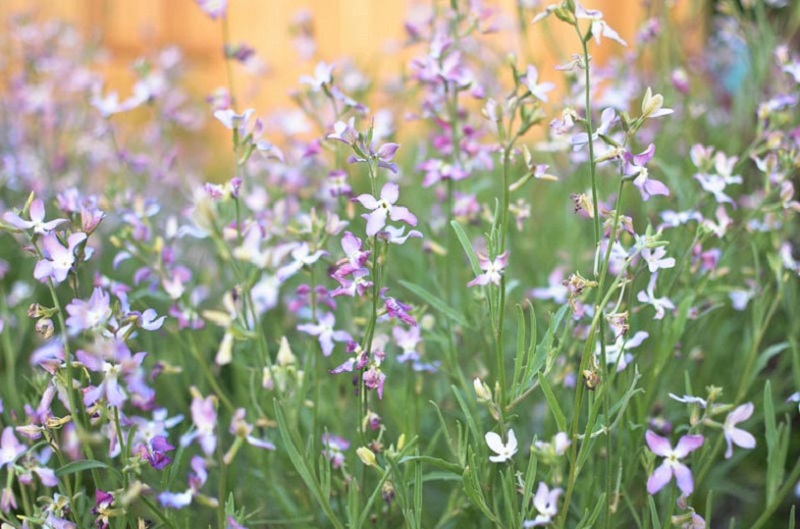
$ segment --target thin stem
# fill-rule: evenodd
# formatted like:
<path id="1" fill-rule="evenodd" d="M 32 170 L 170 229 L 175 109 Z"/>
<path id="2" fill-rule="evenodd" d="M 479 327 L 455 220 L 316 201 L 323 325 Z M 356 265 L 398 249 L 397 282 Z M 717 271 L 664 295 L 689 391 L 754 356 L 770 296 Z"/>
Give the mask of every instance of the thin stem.
<path id="1" fill-rule="evenodd" d="M 790 474 L 785 480 L 783 485 L 779 490 L 771 504 L 767 506 L 757 520 L 752 524 L 751 529 L 758 529 L 766 523 L 775 511 L 782 503 L 783 498 L 794 488 L 800 476 L 800 457 L 796 463 Z"/>
<path id="2" fill-rule="evenodd" d="M 228 19 L 228 16 L 223 16 L 221 26 L 222 31 L 223 49 L 226 71 L 229 88 L 230 99 L 232 108 L 236 108 L 236 102 L 237 102 L 235 90 L 234 79 L 231 63 L 225 50 L 230 43 Z"/>
<path id="3" fill-rule="evenodd" d="M 77 392 L 74 386 L 74 369 L 72 365 L 72 358 L 63 311 L 52 278 L 48 278 L 48 286 L 54 306 L 60 329 L 63 344 L 66 368 L 66 388 L 70 410 L 73 415 L 73 421 L 76 426 L 79 436 L 82 440 L 81 445 L 86 458 L 90 460 L 95 460 L 90 443 L 84 440 L 88 425 L 86 416 L 82 401 L 78 399 Z M 101 485 L 96 469 L 91 470 L 93 480 L 95 487 L 100 487 Z"/>

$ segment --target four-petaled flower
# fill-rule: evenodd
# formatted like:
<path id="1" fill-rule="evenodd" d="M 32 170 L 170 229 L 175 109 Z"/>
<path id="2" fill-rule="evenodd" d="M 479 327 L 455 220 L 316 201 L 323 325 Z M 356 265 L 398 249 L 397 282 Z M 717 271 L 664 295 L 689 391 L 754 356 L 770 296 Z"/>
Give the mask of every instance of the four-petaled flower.
<path id="1" fill-rule="evenodd" d="M 548 98 L 547 93 L 555 88 L 555 84 L 551 82 L 537 83 L 538 79 L 538 71 L 536 67 L 532 65 L 528 65 L 524 79 L 525 85 L 533 96 L 543 102 L 548 102 Z"/>
<path id="2" fill-rule="evenodd" d="M 661 465 L 653 471 L 647 482 L 647 492 L 652 495 L 657 493 L 675 477 L 677 484 L 684 496 L 690 495 L 694 490 L 694 484 L 691 470 L 679 461 L 704 444 L 704 437 L 700 435 L 686 435 L 680 438 L 675 449 L 673 449 L 668 439 L 660 436 L 649 430 L 646 433 L 646 441 L 649 448 L 654 454 L 665 458 Z"/>
<path id="3" fill-rule="evenodd" d="M 387 215 L 392 221 L 403 221 L 412 226 L 416 226 L 417 220 L 415 216 L 405 207 L 395 205 L 399 195 L 399 187 L 395 184 L 390 182 L 385 184 L 381 190 L 379 200 L 368 194 L 362 194 L 354 199 L 362 204 L 362 205 L 373 212 L 362 215 L 367 221 L 366 234 L 371 237 L 377 234 L 380 230 L 386 226 Z"/>
<path id="4" fill-rule="evenodd" d="M 484 272 L 471 281 L 467 283 L 468 287 L 479 285 L 484 286 L 490 283 L 500 286 L 501 279 L 508 260 L 508 252 L 505 252 L 492 260 L 485 255 L 479 254 L 478 257 L 480 267 Z"/>
<path id="5" fill-rule="evenodd" d="M 57 219 L 50 221 L 45 221 L 45 208 L 42 199 L 36 199 L 31 202 L 29 212 L 30 218 L 29 222 L 23 219 L 17 214 L 12 212 L 7 212 L 3 215 L 3 219 L 15 228 L 25 230 L 33 228 L 35 234 L 45 235 L 61 224 L 69 221 L 66 219 Z"/>
<path id="6" fill-rule="evenodd" d="M 525 520 L 522 526 L 527 529 L 533 527 L 548 525 L 554 520 L 558 512 L 557 503 L 559 497 L 563 491 L 560 487 L 551 489 L 544 482 L 540 482 L 536 494 L 533 499 L 533 503 L 538 512 L 537 516 L 532 520 Z"/>
<path id="7" fill-rule="evenodd" d="M 511 459 L 517 451 L 518 447 L 518 443 L 513 429 L 508 430 L 508 442 L 504 444 L 500 435 L 494 432 L 487 432 L 485 435 L 485 440 L 488 446 L 496 455 L 488 457 L 490 461 L 496 463 L 502 463 Z"/>
<path id="8" fill-rule="evenodd" d="M 646 150 L 638 154 L 632 154 L 626 151 L 623 155 L 623 170 L 626 175 L 634 178 L 633 183 L 639 190 L 643 200 L 648 201 L 651 196 L 658 195 L 669 196 L 669 190 L 666 185 L 659 181 L 649 178 L 649 171 L 645 166 L 653 157 L 655 153 L 655 145 L 651 143 Z"/>
<path id="9" fill-rule="evenodd" d="M 736 427 L 737 423 L 744 421 L 750 418 L 754 410 L 754 404 L 749 402 L 739 406 L 730 412 L 726 417 L 723 427 L 724 435 L 727 445 L 727 449 L 725 455 L 725 459 L 730 459 L 733 454 L 733 445 L 746 449 L 753 449 L 756 445 L 756 440 L 753 435 L 746 431 Z"/>
<path id="10" fill-rule="evenodd" d="M 52 278 L 54 282 L 59 283 L 64 281 L 75 262 L 75 251 L 78 245 L 87 239 L 86 233 L 78 232 L 70 235 L 67 240 L 67 245 L 65 248 L 56 236 L 51 233 L 46 234 L 42 239 L 42 259 L 37 262 L 34 271 L 34 278 L 41 281 Z"/>
<path id="11" fill-rule="evenodd" d="M 341 342 L 346 342 L 352 340 L 350 334 L 345 331 L 340 331 L 334 330 L 335 316 L 331 313 L 324 313 L 319 318 L 319 324 L 303 324 L 298 326 L 297 329 L 312 335 L 317 336 L 324 356 L 330 356 L 334 347 L 334 341 Z"/>

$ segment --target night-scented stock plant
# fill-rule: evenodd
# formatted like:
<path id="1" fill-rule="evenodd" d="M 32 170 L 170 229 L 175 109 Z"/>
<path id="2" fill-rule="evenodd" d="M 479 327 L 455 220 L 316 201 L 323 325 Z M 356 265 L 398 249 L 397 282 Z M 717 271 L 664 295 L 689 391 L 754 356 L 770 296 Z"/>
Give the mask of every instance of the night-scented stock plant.
<path id="1" fill-rule="evenodd" d="M 219 27 L 227 80 L 203 101 L 185 91 L 180 49 L 161 49 L 134 62 L 129 97 L 108 90 L 97 66 L 105 53 L 62 23 L 17 15 L 1 35 L 0 164 L 0 522 L 3 528 L 285 527 L 384 528 L 794 528 L 800 485 L 800 409 L 800 236 L 796 187 L 800 173 L 800 4 L 776 0 L 698 2 L 689 8 L 704 44 L 694 48 L 680 41 L 688 21 L 671 2 L 645 2 L 639 31 L 625 40 L 594 7 L 574 0 L 551 4 L 521 0 L 511 15 L 475 0 L 433 1 L 405 22 L 408 61 L 399 77 L 372 78 L 349 61 L 325 62 L 317 55 L 310 13 L 295 18 L 291 30 L 299 57 L 309 67 L 292 96 L 296 107 L 260 114 L 233 85 L 261 65 L 257 51 L 231 34 L 226 1 L 197 0 L 197 6 Z M 556 69 L 544 67 L 545 55 L 561 57 Z"/>

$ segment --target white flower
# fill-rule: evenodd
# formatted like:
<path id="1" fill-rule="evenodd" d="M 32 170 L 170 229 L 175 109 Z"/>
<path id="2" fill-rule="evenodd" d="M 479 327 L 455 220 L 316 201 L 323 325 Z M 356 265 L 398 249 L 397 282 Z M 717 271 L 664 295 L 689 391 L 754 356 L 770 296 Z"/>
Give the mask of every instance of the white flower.
<path id="1" fill-rule="evenodd" d="M 488 447 L 498 455 L 488 457 L 491 462 L 502 463 L 511 459 L 518 449 L 518 444 L 513 429 L 508 430 L 508 440 L 507 444 L 504 444 L 500 435 L 494 432 L 487 432 L 485 435 L 485 439 Z"/>

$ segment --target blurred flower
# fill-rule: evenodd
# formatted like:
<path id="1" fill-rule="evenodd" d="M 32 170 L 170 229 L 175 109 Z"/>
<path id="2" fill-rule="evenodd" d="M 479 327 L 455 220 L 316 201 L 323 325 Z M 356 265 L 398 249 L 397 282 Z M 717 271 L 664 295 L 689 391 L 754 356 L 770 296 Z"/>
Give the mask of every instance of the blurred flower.
<path id="1" fill-rule="evenodd" d="M 558 513 L 558 509 L 557 505 L 559 497 L 563 491 L 561 488 L 556 488 L 550 489 L 544 482 L 540 482 L 536 494 L 533 499 L 534 506 L 538 512 L 537 516 L 532 520 L 526 520 L 523 524 L 523 528 L 528 528 L 548 525 L 553 522 Z"/>
<path id="2" fill-rule="evenodd" d="M 30 217 L 30 221 L 23 220 L 18 214 L 11 212 L 6 212 L 2 218 L 12 226 L 21 230 L 25 230 L 33 228 L 34 233 L 43 235 L 48 233 L 63 223 L 69 221 L 66 219 L 57 219 L 50 221 L 45 221 L 45 209 L 42 199 L 36 199 L 31 202 L 29 213 Z"/>

